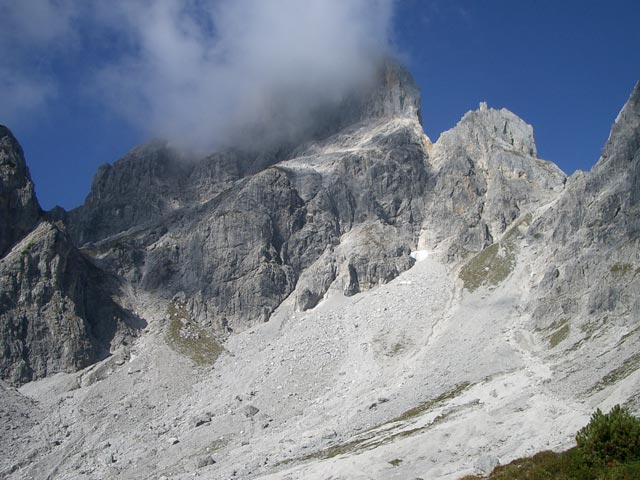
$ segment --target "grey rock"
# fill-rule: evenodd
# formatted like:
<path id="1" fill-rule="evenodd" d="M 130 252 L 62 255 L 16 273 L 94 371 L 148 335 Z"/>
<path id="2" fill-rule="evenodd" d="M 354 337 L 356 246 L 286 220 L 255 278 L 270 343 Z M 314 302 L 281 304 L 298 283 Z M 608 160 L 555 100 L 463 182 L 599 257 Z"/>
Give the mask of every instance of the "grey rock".
<path id="1" fill-rule="evenodd" d="M 22 149 L 13 135 L 5 126 L 0 125 L 0 257 L 4 256 L 13 245 L 32 230 L 40 219 L 41 212 L 36 197 L 28 168 L 25 162 Z"/>
<path id="2" fill-rule="evenodd" d="M 43 220 L 37 228 L 20 241 L 0 262 L 0 342 L 3 354 L 0 358 L 0 376 L 12 383 L 21 383 L 62 371 L 74 371 L 105 357 L 113 346 L 119 344 L 141 326 L 142 322 L 114 302 L 111 297 L 119 288 L 118 280 L 94 267 L 75 247 L 61 227 Z"/>
<path id="3" fill-rule="evenodd" d="M 179 155 L 161 142 L 157 141 L 136 148 L 112 165 L 104 165 L 100 167 L 94 179 L 91 190 L 83 206 L 69 212 L 69 225 L 70 233 L 78 246 L 128 229 L 135 225 L 159 218 L 174 209 L 180 202 L 179 193 L 189 172 L 187 162 L 180 160 Z"/>
<path id="4" fill-rule="evenodd" d="M 575 335 L 574 341 L 586 337 L 595 325 L 603 325 L 614 320 L 622 322 L 628 312 L 640 312 L 638 266 L 638 253 L 640 245 L 640 89 L 639 82 L 618 116 L 599 160 L 590 172 L 577 172 L 569 178 L 565 192 L 547 211 L 537 219 L 528 231 L 528 239 L 531 243 L 548 242 L 554 247 L 546 250 L 541 262 L 547 266 L 538 283 L 534 298 L 528 306 L 539 329 L 562 325 Z M 620 355 L 612 355 L 612 368 L 621 362 Z"/>
<path id="5" fill-rule="evenodd" d="M 144 289 L 171 299 L 178 293 L 184 296 L 191 318 L 222 336 L 268 319 L 277 306 L 295 290 L 301 275 L 312 265 L 323 272 L 319 281 L 308 273 L 297 295 L 300 310 L 313 307 L 336 279 L 348 295 L 388 281 L 411 265 L 410 246 L 418 232 L 424 208 L 422 196 L 427 180 L 424 137 L 418 120 L 419 93 L 408 72 L 388 62 L 382 67 L 378 84 L 353 104 L 345 105 L 339 125 L 351 125 L 338 134 L 305 143 L 290 154 L 289 160 L 270 166 L 283 155 L 255 154 L 227 151 L 183 167 L 176 166 L 177 156 L 158 144 L 136 150 L 98 174 L 86 204 L 68 215 L 76 242 L 92 241 L 84 247 L 101 267 Z M 350 230 L 366 222 L 378 233 L 367 235 L 333 255 L 331 251 Z M 324 154 L 336 144 L 343 146 L 343 153 Z M 368 141 L 363 151 L 352 148 L 356 143 Z M 402 117 L 406 123 L 388 125 Z M 307 166 L 307 158 L 320 163 Z M 389 235 L 389 249 L 382 235 Z M 325 254 L 326 264 L 317 261 Z"/>
<path id="6" fill-rule="evenodd" d="M 215 458 L 214 460 L 212 456 L 208 455 L 197 459 L 195 463 L 196 468 L 198 469 L 213 465 L 216 463 Z"/>
<path id="7" fill-rule="evenodd" d="M 257 414 L 258 414 L 260 410 L 256 407 L 252 405 L 248 405 L 242 408 L 245 417 L 249 418 L 253 417 Z"/>
<path id="8" fill-rule="evenodd" d="M 208 424 L 211 422 L 212 416 L 210 413 L 206 413 L 202 414 L 196 415 L 192 417 L 190 422 L 194 427 L 198 427 L 203 425 Z"/>
<path id="9" fill-rule="evenodd" d="M 463 258 L 467 253 L 479 251 L 499 238 L 516 219 L 557 197 L 564 187 L 566 177 L 562 171 L 552 163 L 537 158 L 532 127 L 506 109 L 497 110 L 484 107 L 479 110 L 468 112 L 454 128 L 442 134 L 433 147 L 429 161 L 434 171 L 433 187 L 428 196 L 427 216 L 424 226 L 424 241 L 432 249 L 443 243 L 449 246 L 449 255 L 452 260 Z"/>
<path id="10" fill-rule="evenodd" d="M 491 473 L 496 467 L 500 465 L 500 461 L 496 456 L 486 455 L 481 457 L 476 461 L 475 466 L 476 470 L 482 474 L 487 475 Z"/>

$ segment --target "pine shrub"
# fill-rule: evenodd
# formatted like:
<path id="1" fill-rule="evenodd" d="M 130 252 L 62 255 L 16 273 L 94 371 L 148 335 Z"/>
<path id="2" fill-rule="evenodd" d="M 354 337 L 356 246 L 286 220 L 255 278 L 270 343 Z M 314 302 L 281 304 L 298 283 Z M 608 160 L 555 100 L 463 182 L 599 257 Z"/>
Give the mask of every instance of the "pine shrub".
<path id="1" fill-rule="evenodd" d="M 593 414 L 588 425 L 581 429 L 576 435 L 577 449 L 579 454 L 583 459 L 585 463 L 595 466 L 601 466 L 632 462 L 640 460 L 640 420 L 619 405 L 615 405 L 607 415 L 599 409 Z"/>

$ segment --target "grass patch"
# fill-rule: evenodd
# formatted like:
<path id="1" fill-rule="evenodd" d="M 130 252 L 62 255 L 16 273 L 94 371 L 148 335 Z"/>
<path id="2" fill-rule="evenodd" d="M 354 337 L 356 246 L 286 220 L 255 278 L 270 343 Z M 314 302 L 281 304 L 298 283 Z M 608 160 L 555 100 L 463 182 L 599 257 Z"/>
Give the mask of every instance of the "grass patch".
<path id="1" fill-rule="evenodd" d="M 388 462 L 388 463 L 395 467 L 397 467 L 404 461 L 400 459 L 394 459 Z"/>
<path id="2" fill-rule="evenodd" d="M 483 286 L 497 286 L 507 278 L 512 272 L 516 264 L 516 258 L 517 246 L 516 241 L 523 231 L 531 222 L 531 215 L 527 214 L 513 226 L 503 234 L 502 240 L 489 246 L 471 258 L 462 268 L 459 274 L 459 278 L 464 282 L 464 288 L 472 292 Z"/>
<path id="3" fill-rule="evenodd" d="M 552 349 L 568 338 L 570 332 L 570 328 L 569 324 L 565 322 L 563 325 L 550 335 L 549 340 L 549 344 Z"/>
<path id="4" fill-rule="evenodd" d="M 639 368 L 640 368 L 640 353 L 636 353 L 624 361 L 622 365 L 607 374 L 593 387 L 592 391 L 599 391 L 627 377 Z"/>
<path id="5" fill-rule="evenodd" d="M 513 270 L 515 266 L 515 249 L 509 244 L 495 243 L 486 248 L 475 256 L 464 265 L 459 274 L 459 278 L 464 282 L 464 287 L 472 292 L 483 286 L 496 286 L 506 279 Z"/>
<path id="6" fill-rule="evenodd" d="M 623 276 L 632 271 L 633 269 L 632 265 L 628 263 L 615 263 L 617 264 L 613 264 L 610 268 L 611 273 L 615 275 L 616 276 Z"/>
<path id="7" fill-rule="evenodd" d="M 385 423 L 394 423 L 400 421 L 407 421 L 423 414 L 429 411 L 443 403 L 456 397 L 466 390 L 470 386 L 470 382 L 464 382 L 454 387 L 452 390 L 445 392 L 438 396 L 406 411 L 399 416 Z"/>
<path id="8" fill-rule="evenodd" d="M 640 478 L 640 421 L 617 404 L 607 415 L 598 410 L 592 415 L 590 423 L 579 431 L 576 436 L 577 446 L 564 452 L 543 451 L 530 457 L 518 459 L 506 465 L 496 467 L 490 475 L 486 477 L 473 475 L 465 476 L 462 480 L 600 480 L 636 480 Z"/>
<path id="9" fill-rule="evenodd" d="M 211 333 L 202 328 L 193 321 L 185 305 L 174 301 L 169 305 L 167 313 L 169 318 L 169 324 L 165 334 L 165 338 L 168 345 L 175 351 L 189 358 L 199 365 L 212 365 L 223 350 L 221 346 Z"/>

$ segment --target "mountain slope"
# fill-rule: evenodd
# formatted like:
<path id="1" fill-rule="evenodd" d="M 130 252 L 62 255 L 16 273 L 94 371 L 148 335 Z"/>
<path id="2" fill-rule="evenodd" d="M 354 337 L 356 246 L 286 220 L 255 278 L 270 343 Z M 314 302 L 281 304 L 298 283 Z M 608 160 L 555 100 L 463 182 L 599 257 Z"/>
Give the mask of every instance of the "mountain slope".
<path id="1" fill-rule="evenodd" d="M 623 402 L 638 412 L 638 292 L 637 268 L 638 86 L 619 115 L 602 158 L 592 171 L 567 178 L 552 164 L 537 158 L 532 128 L 509 111 L 479 107 L 432 145 L 422 132 L 416 94 L 407 78 L 392 71 L 365 105 L 384 105 L 384 109 L 350 111 L 339 131 L 307 140 L 268 164 L 234 174 L 232 153 L 218 153 L 188 166 L 174 191 L 151 156 L 140 164 L 140 180 L 153 204 L 169 189 L 178 200 L 159 205 L 142 224 L 136 212 L 96 234 L 80 218 L 111 218 L 118 196 L 116 181 L 95 188 L 85 209 L 69 215 L 75 240 L 92 238 L 82 248 L 94 264 L 127 284 L 135 310 L 148 323 L 144 333 L 127 348 L 111 348 L 112 355 L 86 368 L 25 384 L 18 392 L 2 393 L 12 406 L 20 394 L 33 400 L 34 423 L 26 425 L 8 445 L 19 449 L 0 471 L 9 478 L 174 478 L 355 479 L 458 478 L 543 449 L 568 447 L 593 409 Z M 130 157 L 111 168 L 115 179 L 134 168 Z M 137 182 L 132 180 L 122 192 L 132 196 Z M 3 261 L 16 259 L 24 240 Z M 224 172 L 219 183 L 205 181 Z M 56 413 L 41 419 L 40 410 Z"/>

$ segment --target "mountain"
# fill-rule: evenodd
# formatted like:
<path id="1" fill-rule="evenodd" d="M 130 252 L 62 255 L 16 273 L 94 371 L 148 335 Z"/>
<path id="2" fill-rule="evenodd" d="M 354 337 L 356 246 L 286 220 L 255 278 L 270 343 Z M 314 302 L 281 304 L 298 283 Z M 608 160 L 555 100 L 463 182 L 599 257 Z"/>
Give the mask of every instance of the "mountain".
<path id="1" fill-rule="evenodd" d="M 1 203 L 0 231 L 2 255 L 0 262 L 0 377 L 13 383 L 19 384 L 62 371 L 72 372 L 85 367 L 107 356 L 111 347 L 127 341 L 143 322 L 114 301 L 111 296 L 120 289 L 119 280 L 95 267 L 92 262 L 73 246 L 63 224 L 50 221 L 40 209 L 22 150 L 7 127 L 0 127 Z"/>
<path id="2" fill-rule="evenodd" d="M 1 376 L 16 388 L 1 383 L 3 436 L 0 473 L 8 478 L 260 478 L 265 479 L 458 478 L 542 449 L 567 447 L 592 410 L 620 403 L 640 412 L 638 352 L 638 183 L 640 151 L 640 83 L 616 119 L 601 158 L 591 171 L 567 176 L 552 163 L 538 158 L 532 127 L 509 111 L 481 105 L 433 143 L 423 134 L 419 92 L 408 71 L 391 61 L 382 62 L 374 84 L 320 115 L 318 125 L 284 144 L 257 149 L 254 141 L 195 159 L 158 140 L 137 148 L 113 164 L 99 168 L 86 204 L 70 212 L 40 212 L 18 143 L 3 129 L 3 181 L 5 249 L 0 261 L 2 350 Z"/>

